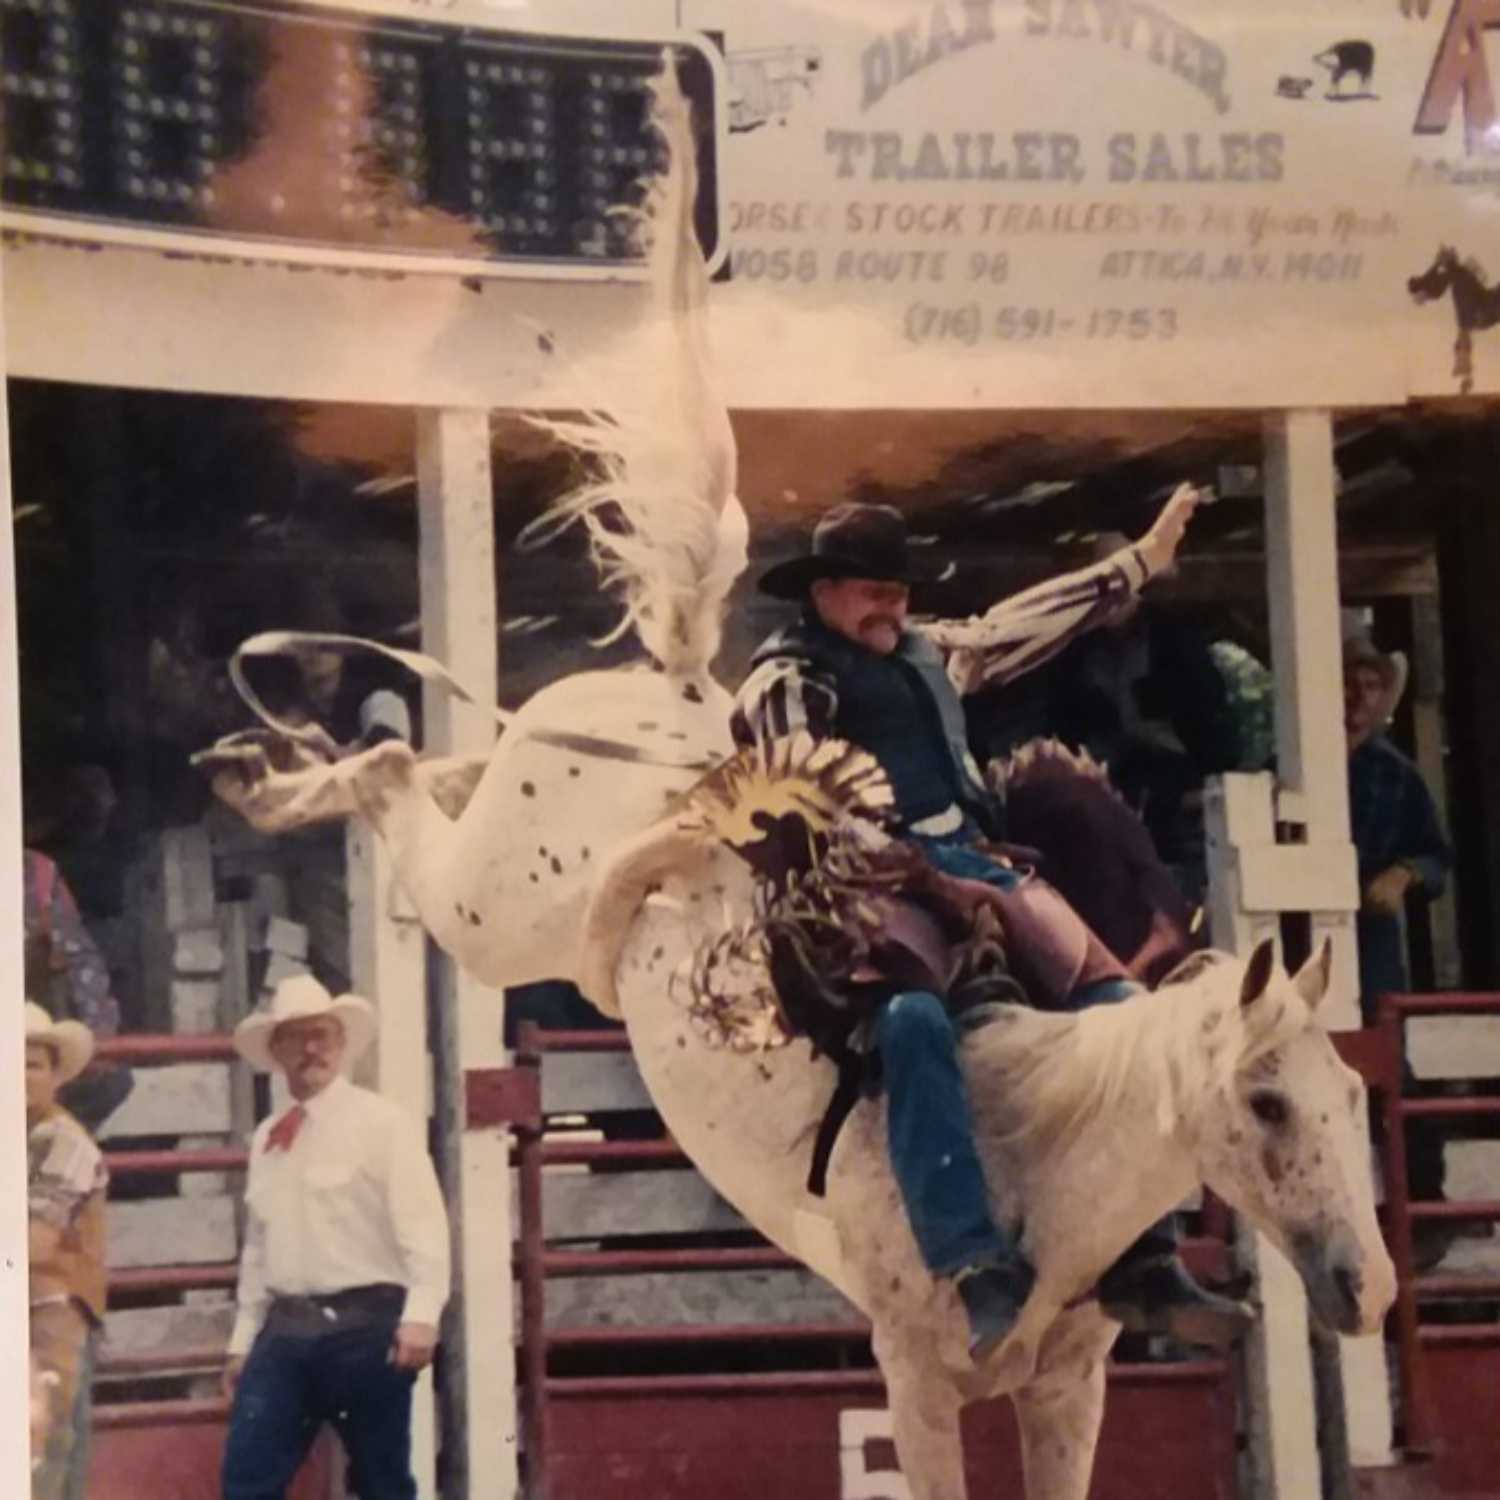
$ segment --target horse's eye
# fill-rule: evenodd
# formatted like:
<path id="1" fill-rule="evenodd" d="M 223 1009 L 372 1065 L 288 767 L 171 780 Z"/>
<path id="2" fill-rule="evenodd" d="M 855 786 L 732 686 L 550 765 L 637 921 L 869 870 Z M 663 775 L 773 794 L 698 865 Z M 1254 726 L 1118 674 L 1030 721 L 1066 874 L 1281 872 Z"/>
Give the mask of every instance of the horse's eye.
<path id="1" fill-rule="evenodd" d="M 1259 1121 L 1268 1126 L 1277 1127 L 1285 1125 L 1289 1116 L 1289 1108 L 1285 1097 L 1279 1093 L 1268 1090 L 1257 1090 L 1250 1096 L 1249 1103 L 1252 1112 Z"/>

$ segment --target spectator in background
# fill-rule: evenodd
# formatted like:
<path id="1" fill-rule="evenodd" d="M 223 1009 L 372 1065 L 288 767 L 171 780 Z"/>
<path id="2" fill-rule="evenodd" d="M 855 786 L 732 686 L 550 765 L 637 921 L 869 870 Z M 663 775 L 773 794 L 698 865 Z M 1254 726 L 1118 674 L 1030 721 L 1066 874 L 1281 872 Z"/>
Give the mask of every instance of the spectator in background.
<path id="1" fill-rule="evenodd" d="M 296 975 L 279 983 L 268 1005 L 239 1023 L 235 1047 L 254 1068 L 282 1070 L 294 1102 L 278 1119 L 261 1122 L 252 1139 L 246 1195 L 247 1225 L 224 1389 L 233 1400 L 223 1470 L 223 1500 L 280 1500 L 323 1423 L 333 1424 L 350 1458 L 351 1488 L 364 1500 L 413 1500 L 417 1492 L 409 1464 L 412 1384 L 435 1353 L 438 1320 L 449 1291 L 449 1234 L 442 1195 L 419 1127 L 393 1104 L 341 1076 L 374 1037 L 368 1003 L 353 994 L 333 999 L 312 975 Z"/>
<path id="2" fill-rule="evenodd" d="M 73 896 L 52 860 L 36 850 L 24 850 L 24 914 L 28 954 L 46 992 L 31 991 L 44 1008 L 61 1019 L 80 1020 L 98 1040 L 116 1035 L 121 1014 L 111 990 L 108 967 L 84 924 Z"/>
<path id="3" fill-rule="evenodd" d="M 1356 849 L 1361 901 L 1356 923 L 1362 1013 L 1367 1024 L 1374 1020 L 1379 995 L 1409 989 L 1403 913 L 1409 897 L 1433 898 L 1441 894 L 1452 866 L 1452 853 L 1443 834 L 1435 802 L 1419 770 L 1383 733 L 1397 707 L 1406 683 L 1406 662 L 1400 653 L 1383 654 L 1365 637 L 1352 637 L 1344 645 L 1344 720 L 1348 745 L 1351 837 Z M 1408 1131 L 1409 1188 L 1415 1199 L 1441 1199 L 1445 1183 L 1444 1133 L 1434 1122 L 1414 1121 Z M 1418 1262 L 1430 1265 L 1441 1259 L 1453 1235 L 1450 1226 L 1428 1223 L 1418 1228 Z"/>
<path id="4" fill-rule="evenodd" d="M 74 1020 L 53 1020 L 39 1004 L 25 1002 L 25 1069 L 31 1358 L 42 1389 L 32 1468 L 32 1500 L 82 1500 L 87 1467 L 94 1341 L 105 1307 L 104 1204 L 107 1176 L 101 1152 L 79 1122 L 57 1103 L 58 1088 L 83 1073 L 95 1046 L 88 1028 Z"/>
<path id="5" fill-rule="evenodd" d="M 108 966 L 83 922 L 76 903 L 53 861 L 36 850 L 23 850 L 24 916 L 26 984 L 28 993 L 53 1019 L 82 1022 L 96 1042 L 118 1034 L 121 1010 L 112 992 Z M 96 1063 L 69 1084 L 61 1100 L 89 1131 L 96 1132 L 131 1091 L 132 1078 L 128 1068 Z"/>
<path id="6" fill-rule="evenodd" d="M 1357 851 L 1361 904 L 1358 920 L 1358 951 L 1366 1021 L 1373 1020 L 1373 1002 L 1380 993 L 1404 990 L 1409 982 L 1401 917 L 1409 894 L 1431 899 L 1443 893 L 1453 857 L 1441 827 L 1435 802 L 1418 768 L 1391 743 L 1384 733 L 1404 691 L 1406 675 L 1404 656 L 1380 652 L 1368 639 L 1356 637 L 1344 643 L 1344 719 L 1348 744 L 1351 835 Z"/>
<path id="7" fill-rule="evenodd" d="M 271 713 L 281 722 L 315 732 L 317 747 L 331 761 L 394 738 L 417 744 L 410 704 L 384 679 L 391 674 L 388 662 L 355 658 L 355 670 L 350 670 L 344 652 L 303 639 L 280 656 L 257 656 L 246 661 L 246 679 Z"/>
<path id="8" fill-rule="evenodd" d="M 1203 886 L 1200 788 L 1206 776 L 1236 768 L 1241 760 L 1240 736 L 1226 681 L 1217 665 L 1206 634 L 1191 621 L 1163 609 L 1144 594 L 1110 617 L 1103 628 L 1072 643 L 1051 667 L 1050 729 L 1068 744 L 1085 749 L 1105 765 L 1121 794 L 1142 816 L 1162 860 L 1177 869 L 1194 900 Z M 1092 548 L 1096 559 L 1115 554 L 1126 538 L 1112 532 L 1099 535 Z"/>

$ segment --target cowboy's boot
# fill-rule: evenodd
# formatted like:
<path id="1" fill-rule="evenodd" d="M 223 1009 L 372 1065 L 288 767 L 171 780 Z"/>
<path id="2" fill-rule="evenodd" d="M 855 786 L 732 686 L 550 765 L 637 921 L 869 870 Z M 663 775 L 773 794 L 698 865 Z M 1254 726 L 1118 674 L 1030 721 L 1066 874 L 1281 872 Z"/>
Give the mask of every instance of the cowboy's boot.
<path id="1" fill-rule="evenodd" d="M 1012 1249 L 1005 1254 L 965 1266 L 956 1273 L 953 1280 L 966 1312 L 970 1329 L 969 1354 L 974 1363 L 980 1363 L 1001 1346 L 1014 1328 L 1036 1279 L 1036 1272 L 1018 1250 Z"/>
<path id="2" fill-rule="evenodd" d="M 886 1079 L 888 1140 L 891 1164 L 923 1262 L 937 1277 L 953 1281 L 968 1318 L 970 1355 L 978 1362 L 999 1347 L 1014 1328 L 1036 1276 L 1018 1246 L 1019 1237 L 994 1223 L 985 1176 L 975 1148 L 953 1030 L 941 999 L 928 991 L 903 991 L 881 1010 L 875 1025 L 875 1037 Z"/>
<path id="3" fill-rule="evenodd" d="M 1127 1331 L 1168 1336 L 1184 1343 L 1217 1348 L 1229 1347 L 1256 1318 L 1253 1309 L 1245 1302 L 1211 1292 L 1194 1279 L 1179 1257 L 1171 1231 L 1158 1224 L 1141 1236 L 1101 1277 L 1097 1289 L 1104 1314 L 1120 1322 Z"/>

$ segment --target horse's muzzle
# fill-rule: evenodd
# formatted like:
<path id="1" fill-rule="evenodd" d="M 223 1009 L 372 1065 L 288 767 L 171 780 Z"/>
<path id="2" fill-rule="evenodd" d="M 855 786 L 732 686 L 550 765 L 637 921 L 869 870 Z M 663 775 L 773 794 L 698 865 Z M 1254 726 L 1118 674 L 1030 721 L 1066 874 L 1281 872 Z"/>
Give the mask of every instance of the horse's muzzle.
<path id="1" fill-rule="evenodd" d="M 1361 1336 L 1378 1332 L 1395 1295 L 1395 1270 L 1382 1244 L 1375 1255 L 1368 1254 L 1352 1234 L 1335 1234 L 1329 1237 L 1297 1236 L 1293 1241 L 1294 1262 L 1303 1281 L 1313 1315 L 1330 1331 L 1349 1336 Z"/>

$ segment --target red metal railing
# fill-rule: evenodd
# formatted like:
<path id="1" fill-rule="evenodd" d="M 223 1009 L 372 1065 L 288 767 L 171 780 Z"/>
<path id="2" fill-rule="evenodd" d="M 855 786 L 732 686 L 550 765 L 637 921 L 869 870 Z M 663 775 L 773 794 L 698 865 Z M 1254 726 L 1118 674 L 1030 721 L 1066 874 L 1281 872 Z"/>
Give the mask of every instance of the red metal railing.
<path id="1" fill-rule="evenodd" d="M 1414 1262 L 1413 1221 L 1458 1220 L 1500 1220 L 1500 1201 L 1411 1202 L 1408 1189 L 1405 1126 L 1412 1119 L 1500 1117 L 1500 1098 L 1475 1094 L 1427 1099 L 1406 1098 L 1402 1088 L 1403 1021 L 1418 1016 L 1500 1014 L 1500 993 L 1455 993 L 1428 995 L 1389 994 L 1380 997 L 1378 1019 L 1383 1077 L 1379 1081 L 1386 1139 L 1383 1155 L 1387 1238 L 1399 1281 L 1394 1311 L 1401 1393 L 1398 1413 L 1409 1452 L 1431 1455 L 1440 1430 L 1434 1393 L 1422 1357 L 1423 1345 L 1500 1345 L 1500 1323 L 1423 1326 L 1419 1316 L 1419 1303 L 1443 1297 L 1500 1297 L 1500 1275 L 1463 1276 L 1417 1275 Z"/>
<path id="2" fill-rule="evenodd" d="M 546 1031 L 528 1022 L 521 1027 L 514 1069 L 470 1078 L 471 1125 L 505 1124 L 515 1132 L 521 1220 L 515 1258 L 521 1317 L 521 1413 L 529 1475 L 528 1493 L 539 1500 L 546 1494 L 550 1399 L 650 1392 L 663 1397 L 748 1396 L 758 1393 L 852 1393 L 877 1397 L 884 1389 L 877 1369 L 846 1369 L 650 1376 L 552 1376 L 549 1352 L 620 1349 L 669 1349 L 710 1344 L 797 1347 L 865 1344 L 869 1337 L 868 1325 L 820 1323 L 771 1328 L 763 1325 L 692 1325 L 548 1330 L 544 1291 L 549 1278 L 615 1273 L 796 1268 L 800 1262 L 767 1244 L 731 1248 L 580 1251 L 547 1248 L 543 1208 L 543 1175 L 549 1165 L 634 1163 L 643 1168 L 682 1168 L 691 1165 L 673 1141 L 588 1142 L 547 1140 L 540 1077 L 544 1056 L 558 1052 L 621 1053 L 629 1050 L 623 1033 Z M 1146 1387 L 1229 1380 L 1231 1368 L 1227 1360 L 1203 1359 L 1160 1365 L 1115 1364 L 1110 1379 Z M 1188 1242 L 1183 1249 L 1197 1268 L 1227 1269 L 1228 1211 L 1209 1198 L 1203 1216 L 1207 1238 Z"/>
<path id="3" fill-rule="evenodd" d="M 229 1035 L 134 1034 L 106 1039 L 99 1044 L 96 1054 L 103 1059 L 133 1063 L 234 1062 L 238 1058 Z M 94 1411 L 94 1424 L 101 1430 L 122 1430 L 222 1422 L 228 1405 L 221 1397 L 100 1404 Z M 248 1161 L 245 1149 L 230 1147 L 186 1150 L 106 1151 L 104 1156 L 112 1177 L 158 1176 L 207 1171 L 243 1171 Z M 108 1273 L 110 1298 L 123 1294 L 233 1288 L 237 1278 L 236 1263 L 115 1268 Z M 101 1353 L 95 1376 L 101 1384 L 153 1374 L 212 1374 L 222 1367 L 226 1351 L 219 1347 L 196 1346 L 152 1351 L 148 1354 Z"/>

